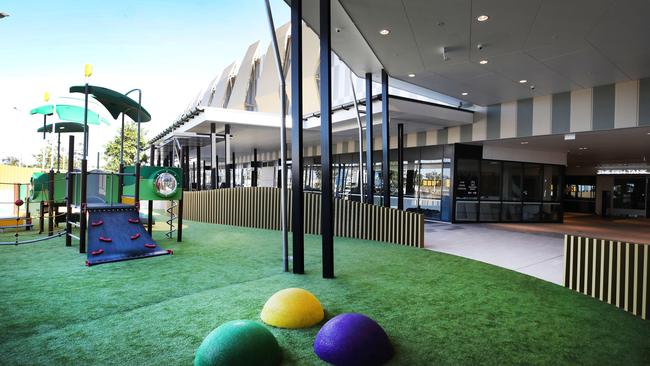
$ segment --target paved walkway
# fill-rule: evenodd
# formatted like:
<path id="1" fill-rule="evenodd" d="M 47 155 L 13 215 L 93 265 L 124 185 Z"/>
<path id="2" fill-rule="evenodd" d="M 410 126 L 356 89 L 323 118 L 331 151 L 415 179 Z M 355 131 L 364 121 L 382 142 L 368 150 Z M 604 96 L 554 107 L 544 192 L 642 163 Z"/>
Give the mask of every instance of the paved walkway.
<path id="1" fill-rule="evenodd" d="M 465 257 L 509 269 L 558 284 L 562 284 L 563 258 L 563 236 L 556 234 L 536 234 L 511 231 L 483 224 L 461 224 L 427 223 L 425 227 L 425 248 L 432 250 Z"/>

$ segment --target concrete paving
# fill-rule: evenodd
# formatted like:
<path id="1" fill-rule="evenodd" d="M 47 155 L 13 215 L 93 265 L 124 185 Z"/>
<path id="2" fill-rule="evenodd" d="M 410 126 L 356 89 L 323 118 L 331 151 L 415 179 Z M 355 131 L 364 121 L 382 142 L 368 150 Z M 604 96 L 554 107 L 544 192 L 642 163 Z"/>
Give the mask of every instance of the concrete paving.
<path id="1" fill-rule="evenodd" d="M 425 224 L 425 248 L 432 250 L 465 257 L 509 269 L 560 285 L 562 284 L 563 270 L 563 236 L 555 233 L 528 233 L 505 230 L 482 224 L 462 224 L 429 223 Z"/>

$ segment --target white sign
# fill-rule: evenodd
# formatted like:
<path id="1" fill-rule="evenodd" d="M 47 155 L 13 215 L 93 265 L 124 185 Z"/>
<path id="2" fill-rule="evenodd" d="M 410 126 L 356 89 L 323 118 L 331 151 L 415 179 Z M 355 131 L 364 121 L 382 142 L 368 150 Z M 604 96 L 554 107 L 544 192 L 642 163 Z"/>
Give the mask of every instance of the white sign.
<path id="1" fill-rule="evenodd" d="M 646 169 L 601 169 L 597 170 L 597 175 L 646 175 L 650 174 L 650 172 Z"/>

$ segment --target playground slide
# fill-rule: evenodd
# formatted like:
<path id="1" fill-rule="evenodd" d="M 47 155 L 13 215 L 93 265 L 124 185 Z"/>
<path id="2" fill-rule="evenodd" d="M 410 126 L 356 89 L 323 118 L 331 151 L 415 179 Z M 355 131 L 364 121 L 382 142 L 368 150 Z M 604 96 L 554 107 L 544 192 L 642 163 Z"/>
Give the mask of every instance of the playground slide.
<path id="1" fill-rule="evenodd" d="M 171 254 L 172 250 L 163 250 L 154 242 L 141 222 L 138 213 L 135 208 L 130 207 L 126 208 L 97 208 L 89 209 L 87 252 L 87 265 L 90 266 L 98 264 Z"/>

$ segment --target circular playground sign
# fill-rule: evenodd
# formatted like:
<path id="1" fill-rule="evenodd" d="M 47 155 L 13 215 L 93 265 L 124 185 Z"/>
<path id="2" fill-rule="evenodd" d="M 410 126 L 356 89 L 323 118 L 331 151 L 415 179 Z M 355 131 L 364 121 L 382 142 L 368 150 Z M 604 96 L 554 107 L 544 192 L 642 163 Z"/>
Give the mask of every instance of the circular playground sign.
<path id="1" fill-rule="evenodd" d="M 168 172 L 162 172 L 155 178 L 155 186 L 157 194 L 163 197 L 169 197 L 175 194 L 178 187 L 178 183 L 176 177 L 172 174 Z"/>

